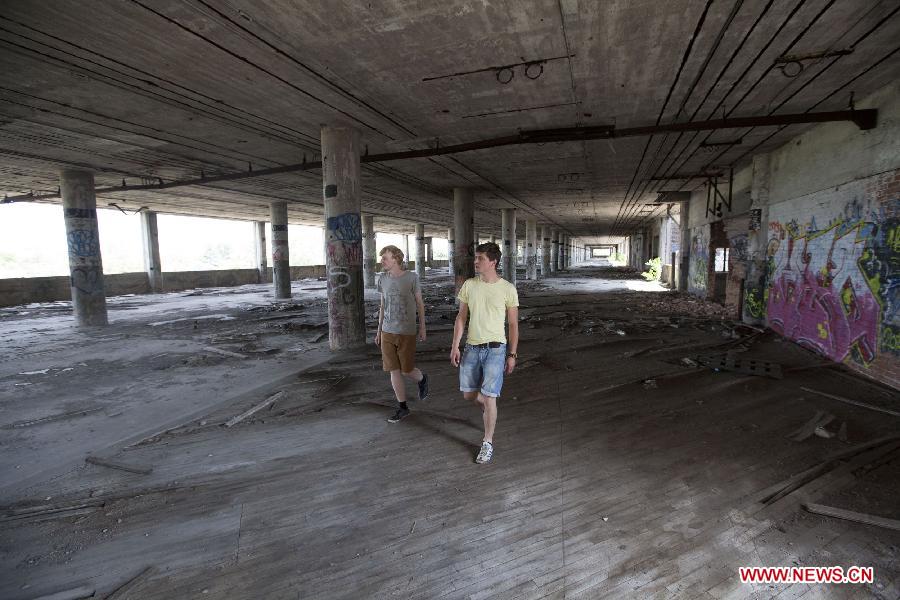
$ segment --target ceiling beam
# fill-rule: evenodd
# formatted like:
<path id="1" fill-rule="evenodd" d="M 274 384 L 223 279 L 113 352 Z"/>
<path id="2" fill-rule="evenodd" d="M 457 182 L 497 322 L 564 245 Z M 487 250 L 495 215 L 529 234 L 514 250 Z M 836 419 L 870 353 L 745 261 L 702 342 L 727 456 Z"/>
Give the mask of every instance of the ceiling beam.
<path id="1" fill-rule="evenodd" d="M 390 153 L 362 155 L 360 159 L 362 163 L 376 163 L 439 156 L 512 145 L 637 137 L 669 132 L 697 131 L 847 121 L 852 122 L 863 130 L 873 129 L 877 123 L 877 109 L 863 109 L 825 112 L 728 118 L 695 122 L 677 123 L 618 129 L 613 126 L 596 126 L 525 130 L 507 136 L 432 148 Z M 148 190 L 162 190 L 185 186 L 206 185 L 217 182 L 252 178 L 321 168 L 321 161 L 312 161 L 292 165 L 186 180 L 164 182 L 160 179 L 159 183 L 129 186 L 123 181 L 122 185 L 96 189 L 96 193 Z M 59 194 L 33 195 L 6 196 L 0 203 L 52 199 L 59 198 Z"/>

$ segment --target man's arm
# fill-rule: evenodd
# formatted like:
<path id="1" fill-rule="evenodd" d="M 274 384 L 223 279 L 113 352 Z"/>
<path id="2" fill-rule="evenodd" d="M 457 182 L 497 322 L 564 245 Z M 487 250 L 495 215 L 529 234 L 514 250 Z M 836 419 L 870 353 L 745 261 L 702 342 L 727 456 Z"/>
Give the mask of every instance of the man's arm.
<path id="1" fill-rule="evenodd" d="M 415 301 L 417 306 L 419 326 L 418 340 L 423 342 L 426 341 L 425 309 L 421 291 L 415 291 Z"/>
<path id="2" fill-rule="evenodd" d="M 455 321 L 453 339 L 450 355 L 450 361 L 453 366 L 458 367 L 460 360 L 460 352 L 459 347 L 465 327 L 468 315 L 468 308 L 466 303 L 460 301 L 459 306 L 459 311 Z"/>
<path id="3" fill-rule="evenodd" d="M 383 295 L 380 300 L 379 313 L 378 320 L 378 324 L 374 341 L 376 345 L 380 346 L 381 338 L 381 333 L 383 324 L 384 312 L 384 300 Z"/>
<path id="4" fill-rule="evenodd" d="M 516 354 L 519 340 L 518 315 L 518 307 L 507 307 L 508 333 L 508 338 L 507 353 Z M 511 374 L 515 368 L 516 362 L 516 358 L 508 356 L 506 362 L 506 374 Z"/>

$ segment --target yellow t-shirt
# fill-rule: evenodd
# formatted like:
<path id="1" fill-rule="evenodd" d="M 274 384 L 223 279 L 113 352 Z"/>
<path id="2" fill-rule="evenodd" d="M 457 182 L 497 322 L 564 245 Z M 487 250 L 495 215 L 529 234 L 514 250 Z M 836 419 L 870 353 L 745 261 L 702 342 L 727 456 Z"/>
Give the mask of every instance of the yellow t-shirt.
<path id="1" fill-rule="evenodd" d="M 465 281 L 458 294 L 459 301 L 468 305 L 469 317 L 467 340 L 467 344 L 481 344 L 491 342 L 497 342 L 506 343 L 505 326 L 507 308 L 519 306 L 517 291 L 514 285 L 502 278 L 493 283 L 486 283 L 476 276 Z"/>

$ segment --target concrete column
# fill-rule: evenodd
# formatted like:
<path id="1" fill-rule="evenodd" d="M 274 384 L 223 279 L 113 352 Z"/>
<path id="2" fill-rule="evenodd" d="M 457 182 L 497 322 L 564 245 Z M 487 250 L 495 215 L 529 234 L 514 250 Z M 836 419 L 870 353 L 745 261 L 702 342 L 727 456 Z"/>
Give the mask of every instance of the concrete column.
<path id="1" fill-rule="evenodd" d="M 515 285 L 516 281 L 516 265 L 517 251 L 516 228 L 516 210 L 512 208 L 501 209 L 502 227 L 502 241 L 501 250 L 503 254 L 501 259 L 502 267 L 502 275 L 506 280 Z"/>
<path id="2" fill-rule="evenodd" d="M 74 315 L 79 326 L 103 326 L 108 324 L 105 290 L 96 209 L 96 199 L 93 173 L 89 171 L 71 170 L 63 170 L 60 174 L 60 184 L 68 249 L 72 301 Z"/>
<path id="3" fill-rule="evenodd" d="M 541 277 L 547 277 L 551 272 L 551 229 L 545 225 L 541 229 L 541 267 L 540 271 Z"/>
<path id="4" fill-rule="evenodd" d="M 497 243 L 497 236 L 495 235 L 491 235 L 489 238 L 490 243 Z"/>
<path id="5" fill-rule="evenodd" d="M 564 234 L 560 233 L 559 246 L 559 260 L 560 270 L 565 270 L 567 267 L 567 244 L 568 236 Z"/>
<path id="6" fill-rule="evenodd" d="M 272 202 L 271 209 L 272 251 L 273 273 L 273 281 L 276 299 L 284 299 L 291 297 L 290 269 L 289 262 L 287 202 Z"/>
<path id="7" fill-rule="evenodd" d="M 415 259 L 415 270 L 421 282 L 424 277 L 425 273 L 426 252 L 425 245 L 424 224 L 415 224 L 415 231 L 416 252 Z"/>
<path id="8" fill-rule="evenodd" d="M 454 274 L 454 248 L 455 244 L 454 233 L 454 228 L 450 227 L 448 230 L 447 244 L 448 260 L 448 265 L 449 273 Z"/>
<path id="9" fill-rule="evenodd" d="M 458 294 L 460 288 L 465 281 L 475 275 L 474 266 L 474 240 L 475 236 L 474 223 L 474 191 L 466 188 L 454 188 L 453 195 L 455 245 L 454 256 L 454 269 L 455 291 Z"/>
<path id="10" fill-rule="evenodd" d="M 426 260 L 425 264 L 430 268 L 433 268 L 434 255 L 433 254 L 433 237 L 428 235 L 425 239 L 426 255 Z"/>
<path id="11" fill-rule="evenodd" d="M 770 199 L 771 155 L 766 153 L 753 156 L 751 188 L 751 228 L 748 232 L 748 256 L 744 286 L 744 297 L 742 301 L 742 321 L 762 325 L 766 323 L 767 315 L 765 292 L 769 285 L 767 264 L 768 224 L 769 203 Z"/>
<path id="12" fill-rule="evenodd" d="M 364 306 L 362 235 L 360 211 L 360 138 L 357 130 L 342 124 L 323 126 L 321 134 L 323 189 L 326 224 L 326 261 L 329 321 L 329 342 L 331 350 L 338 350 L 364 345 L 366 340 L 366 328 Z"/>
<path id="13" fill-rule="evenodd" d="M 537 223 L 535 219 L 529 218 L 526 221 L 525 259 L 526 273 L 526 278 L 530 280 L 535 280 L 538 278 L 537 273 Z"/>
<path id="14" fill-rule="evenodd" d="M 157 220 L 157 213 L 149 211 L 140 212 L 141 222 L 144 266 L 147 273 L 149 285 L 151 293 L 159 293 L 163 291 L 163 281 L 159 248 L 159 244 Z"/>
<path id="15" fill-rule="evenodd" d="M 560 234 L 559 230 L 555 229 L 551 229 L 551 263 L 550 268 L 552 274 L 560 270 L 559 254 Z"/>
<path id="16" fill-rule="evenodd" d="M 370 215 L 364 215 L 361 217 L 363 234 L 363 271 L 364 287 L 370 289 L 375 289 L 375 274 L 377 261 L 376 252 L 376 238 L 374 228 L 374 217 Z"/>
<path id="17" fill-rule="evenodd" d="M 403 237 L 403 248 L 405 260 L 408 264 L 411 258 L 409 246 L 409 235 L 404 234 Z"/>
<path id="18" fill-rule="evenodd" d="M 254 222 L 254 235 L 256 262 L 259 274 L 259 282 L 264 283 L 269 282 L 267 260 L 265 224 L 266 222 Z"/>
<path id="19" fill-rule="evenodd" d="M 688 288 L 688 280 L 690 260 L 691 239 L 689 223 L 690 213 L 690 201 L 685 201 L 680 203 L 681 214 L 680 219 L 681 236 L 680 253 L 680 266 L 678 278 L 678 291 L 687 292 Z"/>

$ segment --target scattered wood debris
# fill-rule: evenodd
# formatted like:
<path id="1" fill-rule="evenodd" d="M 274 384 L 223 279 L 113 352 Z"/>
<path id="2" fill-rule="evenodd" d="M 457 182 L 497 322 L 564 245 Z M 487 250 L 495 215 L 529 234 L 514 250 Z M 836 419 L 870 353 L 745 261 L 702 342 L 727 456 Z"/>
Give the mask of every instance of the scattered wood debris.
<path id="1" fill-rule="evenodd" d="M 86 598 L 90 598 L 94 597 L 95 591 L 94 587 L 81 586 L 76 588 L 72 588 L 36 598 L 33 600 L 80 600 Z"/>
<path id="2" fill-rule="evenodd" d="M 152 468 L 113 460 L 106 458 L 93 455 L 90 455 L 85 458 L 85 462 L 94 465 L 137 474 L 148 475 L 152 472 Z"/>
<path id="3" fill-rule="evenodd" d="M 105 600 L 124 600 L 134 588 L 138 587 L 144 581 L 153 575 L 159 570 L 155 567 L 151 566 L 144 569 L 139 573 L 124 583 L 107 596 Z"/>
<path id="4" fill-rule="evenodd" d="M 226 356 L 234 357 L 244 359 L 249 358 L 246 355 L 231 351 L 217 348 L 210 346 L 205 346 L 203 350 Z"/>
<path id="5" fill-rule="evenodd" d="M 105 501 L 100 499 L 89 499 L 84 501 L 44 505 L 39 505 L 6 509 L 0 518 L 0 522 L 12 521 L 26 519 L 50 516 L 57 517 L 64 517 L 78 515 L 87 512 L 91 512 L 105 506 Z"/>
<path id="6" fill-rule="evenodd" d="M 838 508 L 814 503 L 808 503 L 803 506 L 806 510 L 814 514 L 833 517 L 846 520 L 885 528 L 900 531 L 900 520 L 892 519 Z"/>
<path id="7" fill-rule="evenodd" d="M 261 410 L 273 404 L 278 400 L 285 395 L 285 391 L 280 391 L 269 397 L 262 402 L 252 407 L 246 411 L 228 420 L 224 425 L 224 426 L 229 428 L 237 424 Z"/>
<path id="8" fill-rule="evenodd" d="M 19 421 L 5 425 L 0 428 L 5 429 L 19 428 L 37 425 L 83 416 L 103 410 L 104 407 L 93 408 L 57 414 L 47 416 L 34 419 L 30 419 Z"/>
<path id="9" fill-rule="evenodd" d="M 846 398 L 836 395 L 805 387 L 801 387 L 802 390 L 811 393 L 842 402 L 879 412 L 896 416 L 900 416 L 900 411 L 896 411 L 873 405 L 859 401 Z"/>
<path id="10" fill-rule="evenodd" d="M 736 357 L 728 354 L 724 356 L 702 356 L 698 357 L 698 362 L 705 365 L 714 370 L 719 370 L 737 372 L 752 375 L 768 377 L 775 379 L 782 379 L 783 377 L 780 365 L 768 361 Z"/>
<path id="11" fill-rule="evenodd" d="M 788 438 L 796 442 L 802 441 L 812 436 L 818 428 L 823 427 L 835 419 L 834 415 L 821 411 L 816 411 L 815 415 L 808 421 L 798 429 L 788 435 Z"/>

